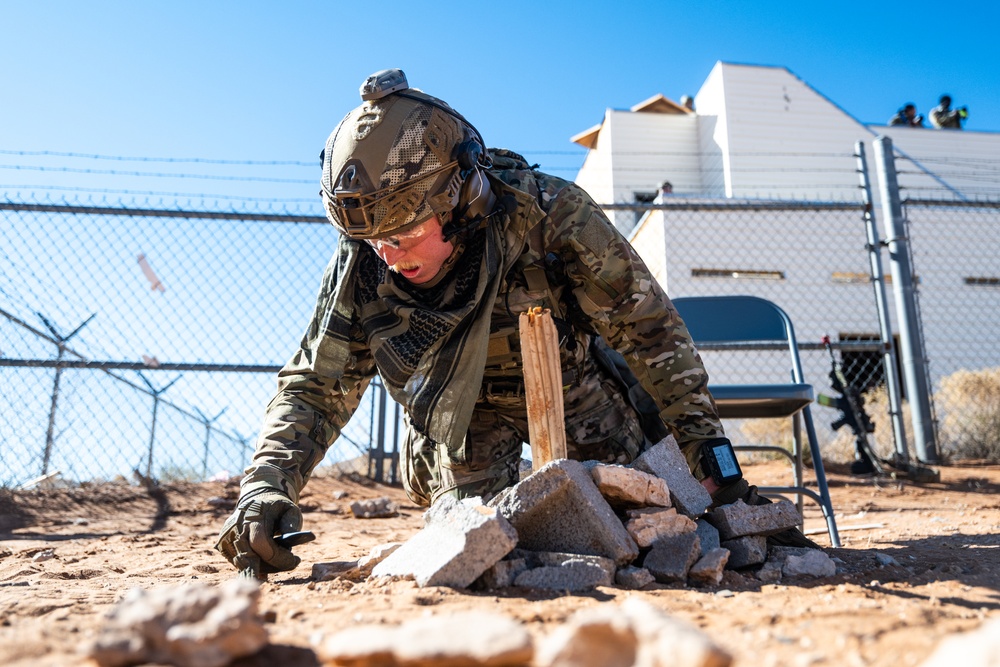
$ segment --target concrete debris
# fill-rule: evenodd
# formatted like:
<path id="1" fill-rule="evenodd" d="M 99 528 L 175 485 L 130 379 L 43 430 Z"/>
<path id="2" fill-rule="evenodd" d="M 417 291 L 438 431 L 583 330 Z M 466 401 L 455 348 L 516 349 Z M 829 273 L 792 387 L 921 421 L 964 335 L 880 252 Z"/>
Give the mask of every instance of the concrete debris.
<path id="1" fill-rule="evenodd" d="M 475 583 L 478 589 L 493 589 L 514 586 L 553 590 L 576 591 L 588 590 L 598 586 L 609 586 L 613 583 L 616 567 L 613 560 L 597 556 L 551 552 L 537 552 L 515 548 L 506 558 L 487 570 Z"/>
<path id="2" fill-rule="evenodd" d="M 376 565 L 372 571 L 373 576 L 412 576 L 419 586 L 436 586 L 467 587 L 488 569 L 511 551 L 518 544 L 518 536 L 511 524 L 493 508 L 484 506 L 479 498 L 469 498 L 460 501 L 445 495 L 424 514 L 425 527 L 384 560 Z"/>
<path id="3" fill-rule="evenodd" d="M 491 590 L 513 586 L 517 576 L 530 568 L 525 558 L 508 558 L 498 562 L 484 572 L 476 581 L 474 587 L 481 590 Z"/>
<path id="4" fill-rule="evenodd" d="M 718 530 L 703 518 L 696 520 L 696 533 L 699 537 L 701 548 L 701 557 L 705 556 L 708 552 L 721 547 L 720 536 Z"/>
<path id="5" fill-rule="evenodd" d="M 532 475 L 490 501 L 517 531 L 518 545 L 522 548 L 534 551 L 564 552 L 607 557 L 621 565 L 629 563 L 638 556 L 638 548 L 606 500 L 601 495 L 589 472 L 582 463 L 562 458 L 547 464 Z"/>
<path id="6" fill-rule="evenodd" d="M 836 574 L 836 566 L 829 556 L 819 549 L 805 549 L 805 553 L 801 555 L 789 555 L 784 561 L 781 574 L 785 577 L 828 577 Z"/>
<path id="7" fill-rule="evenodd" d="M 801 517 L 795 505 L 787 500 L 761 505 L 748 505 L 739 499 L 735 503 L 718 507 L 706 516 L 706 519 L 718 529 L 722 540 L 727 540 L 750 535 L 771 535 L 800 525 Z"/>
<path id="8" fill-rule="evenodd" d="M 349 492 L 345 490 L 336 490 L 331 493 L 333 500 L 341 500 L 349 496 Z"/>
<path id="9" fill-rule="evenodd" d="M 614 563 L 607 559 L 603 559 L 608 562 L 608 567 L 601 567 L 588 560 L 569 560 L 559 566 L 544 566 L 527 570 L 517 575 L 514 581 L 514 586 L 572 592 L 591 590 L 598 586 L 609 586 L 613 584 L 615 571 Z"/>
<path id="10" fill-rule="evenodd" d="M 222 667 L 236 659 L 256 653 L 267 644 L 267 631 L 257 613 L 259 590 L 257 582 L 244 578 L 228 580 L 217 587 L 195 582 L 148 591 L 141 589 L 132 589 L 113 610 L 88 654 L 100 667 L 123 667 L 127 665 L 151 663 L 173 665 L 177 667 Z"/>
<path id="11" fill-rule="evenodd" d="M 669 490 L 666 482 L 654 475 L 635 469 L 617 465 L 598 464 L 589 469 L 600 492 L 613 507 L 670 507 L 671 503 Z"/>
<path id="12" fill-rule="evenodd" d="M 691 474 L 689 466 L 676 441 L 672 436 L 667 436 L 657 444 L 643 452 L 629 467 L 649 473 L 665 481 L 668 486 L 673 506 L 687 516 L 695 518 L 703 514 L 712 502 L 710 494 Z"/>
<path id="13" fill-rule="evenodd" d="M 360 581 L 370 576 L 375 566 L 390 555 L 404 543 L 395 542 L 375 546 L 368 555 L 356 561 L 335 561 L 327 563 L 315 563 L 312 567 L 311 578 L 316 581 L 325 581 L 339 578 L 354 581 Z"/>
<path id="14" fill-rule="evenodd" d="M 959 663 L 964 667 L 1000 667 L 1000 618 L 991 618 L 975 631 L 958 634 L 945 638 L 931 655 L 920 667 L 951 667 Z"/>
<path id="15" fill-rule="evenodd" d="M 316 651 L 323 664 L 329 667 L 343 665 L 355 667 L 436 667 L 522 667 L 530 663 L 534 654 L 534 648 L 530 635 L 521 624 L 505 616 L 484 612 L 470 611 L 465 613 L 444 614 L 413 619 L 397 626 L 378 624 L 350 627 L 321 642 Z"/>
<path id="16" fill-rule="evenodd" d="M 768 559 L 755 574 L 756 578 L 763 583 L 768 583 L 775 584 L 780 582 L 782 577 L 782 562 L 772 560 L 768 555 Z"/>
<path id="17" fill-rule="evenodd" d="M 766 536 L 750 535 L 734 539 L 722 541 L 721 547 L 727 549 L 731 552 L 728 564 L 729 568 L 736 569 L 764 563 L 767 557 Z"/>
<path id="18" fill-rule="evenodd" d="M 690 569 L 688 573 L 688 577 L 693 580 L 704 584 L 713 585 L 718 585 L 722 580 L 725 568 L 729 560 L 730 552 L 726 549 L 720 547 L 711 550 L 704 554 Z"/>
<path id="19" fill-rule="evenodd" d="M 626 566 L 619 569 L 615 575 L 615 583 L 623 588 L 635 590 L 640 589 L 649 584 L 653 583 L 655 579 L 648 569 L 642 567 Z"/>
<path id="20" fill-rule="evenodd" d="M 538 667 L 728 667 L 732 662 L 732 657 L 700 630 L 665 614 L 654 606 L 636 599 L 628 599 L 618 607 L 602 606 L 578 612 L 539 644 L 534 664 Z"/>
<path id="21" fill-rule="evenodd" d="M 653 544 L 652 548 L 643 561 L 643 566 L 651 572 L 657 582 L 668 584 L 686 581 L 690 568 L 698 560 L 700 552 L 699 539 L 694 531 L 662 538 Z"/>
<path id="22" fill-rule="evenodd" d="M 398 516 L 398 507 L 389 497 L 381 497 L 376 499 L 360 500 L 356 501 L 350 504 L 350 508 L 353 514 L 357 518 L 385 518 Z"/>
<path id="23" fill-rule="evenodd" d="M 695 531 L 697 527 L 696 523 L 688 517 L 677 513 L 677 509 L 642 508 L 627 511 L 626 530 L 640 548 L 650 547 L 655 542 L 661 538 L 674 536 Z"/>
<path id="24" fill-rule="evenodd" d="M 49 560 L 55 557 L 55 551 L 52 549 L 45 549 L 34 554 L 31 558 L 32 562 L 41 562 Z"/>

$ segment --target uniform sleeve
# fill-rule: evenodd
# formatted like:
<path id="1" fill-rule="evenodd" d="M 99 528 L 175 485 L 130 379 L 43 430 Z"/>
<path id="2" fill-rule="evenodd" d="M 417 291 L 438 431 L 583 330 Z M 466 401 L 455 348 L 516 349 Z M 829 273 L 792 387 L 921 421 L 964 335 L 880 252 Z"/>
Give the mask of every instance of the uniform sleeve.
<path id="1" fill-rule="evenodd" d="M 280 487 L 296 502 L 312 471 L 320 462 L 360 404 L 363 395 L 375 372 L 374 362 L 359 330 L 354 331 L 348 344 L 350 348 L 347 365 L 342 376 L 338 378 L 327 376 L 315 370 L 324 364 L 313 356 L 326 347 L 314 345 L 314 337 L 322 335 L 322 318 L 333 290 L 331 271 L 328 267 L 310 324 L 298 350 L 278 374 L 278 390 L 268 405 L 254 455 L 242 484 L 244 491 L 250 486 L 257 484 Z"/>
<path id="2" fill-rule="evenodd" d="M 672 303 L 634 250 L 584 190 L 571 183 L 557 193 L 550 208 L 545 233 L 547 247 L 558 247 L 575 296 L 587 325 L 623 356 L 642 385 L 655 401 L 661 417 L 682 448 L 707 439 L 725 436 L 716 406 L 707 388 L 708 374 L 684 324 Z"/>

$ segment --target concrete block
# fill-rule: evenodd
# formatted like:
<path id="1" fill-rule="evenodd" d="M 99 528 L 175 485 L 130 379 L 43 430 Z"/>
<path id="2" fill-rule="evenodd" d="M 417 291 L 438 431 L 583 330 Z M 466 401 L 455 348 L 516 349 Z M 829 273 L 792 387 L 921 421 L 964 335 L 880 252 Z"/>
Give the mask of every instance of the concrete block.
<path id="1" fill-rule="evenodd" d="M 615 583 L 623 588 L 636 590 L 656 581 L 648 569 L 642 567 L 626 566 L 619 569 L 615 575 Z"/>
<path id="2" fill-rule="evenodd" d="M 703 518 L 701 518 L 696 521 L 697 526 L 696 531 L 699 537 L 701 546 L 701 557 L 712 550 L 721 547 L 720 535 L 718 530 Z"/>
<path id="3" fill-rule="evenodd" d="M 580 591 L 589 590 L 599 586 L 612 586 L 615 570 L 615 564 L 608 559 L 604 559 L 607 564 L 604 568 L 591 561 L 581 560 L 569 560 L 559 565 L 539 567 L 527 570 L 517 575 L 514 582 L 515 586 L 530 588 L 564 591 Z"/>
<path id="4" fill-rule="evenodd" d="M 591 474 L 601 493 L 612 506 L 617 508 L 638 507 L 671 507 L 669 488 L 664 480 L 649 473 L 619 465 L 598 464 L 590 468 Z"/>
<path id="5" fill-rule="evenodd" d="M 722 581 L 724 570 L 730 556 L 730 552 L 726 549 L 719 547 L 709 551 L 695 562 L 689 571 L 688 577 L 700 583 L 711 585 L 717 585 Z"/>
<path id="6" fill-rule="evenodd" d="M 628 510 L 625 527 L 630 536 L 634 539 L 640 548 L 649 547 L 660 538 L 673 536 L 695 531 L 697 527 L 696 523 L 688 517 L 678 513 L 675 508 L 662 509 L 656 508 L 645 508 L 634 510 Z"/>
<path id="7" fill-rule="evenodd" d="M 731 552 L 727 566 L 730 570 L 764 563 L 767 555 L 766 536 L 751 535 L 728 540 L 723 540 L 721 546 Z"/>
<path id="8" fill-rule="evenodd" d="M 629 563 L 637 557 L 639 549 L 598 489 L 586 467 L 578 461 L 562 459 L 548 464 L 489 503 L 516 528 L 519 546 L 527 550 L 572 553 L 607 557 L 619 564 Z"/>
<path id="9" fill-rule="evenodd" d="M 799 525 L 802 519 L 795 505 L 787 500 L 761 505 L 748 505 L 739 499 L 735 503 L 718 507 L 706 516 L 706 519 L 718 529 L 722 540 L 726 540 L 749 535 L 771 535 Z"/>
<path id="10" fill-rule="evenodd" d="M 679 449 L 676 441 L 672 436 L 668 436 L 644 452 L 629 466 L 654 475 L 664 480 L 668 486 L 673 506 L 680 512 L 691 517 L 697 517 L 703 514 L 712 502 L 710 494 L 691 474 L 687 461 Z"/>
<path id="11" fill-rule="evenodd" d="M 700 543 L 694 531 L 674 536 L 662 538 L 653 544 L 650 551 L 646 556 L 642 564 L 654 577 L 657 582 L 664 583 L 684 582 L 692 565 L 697 561 L 700 553 Z"/>
<path id="12" fill-rule="evenodd" d="M 516 546 L 518 539 L 517 533 L 507 520 L 493 508 L 482 505 L 480 498 L 468 498 L 460 501 L 445 495 L 425 513 L 425 527 L 373 569 L 372 576 L 412 576 L 419 586 L 436 586 L 467 587 L 489 568 L 505 556 Z"/>

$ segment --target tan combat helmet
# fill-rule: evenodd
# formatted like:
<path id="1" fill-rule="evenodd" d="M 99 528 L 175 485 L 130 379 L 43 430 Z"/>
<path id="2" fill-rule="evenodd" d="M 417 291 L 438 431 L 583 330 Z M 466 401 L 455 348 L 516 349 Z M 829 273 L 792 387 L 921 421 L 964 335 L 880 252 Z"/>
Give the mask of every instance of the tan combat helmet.
<path id="1" fill-rule="evenodd" d="M 370 75 L 361 86 L 362 104 L 347 115 L 329 137 L 324 150 L 321 190 L 327 217 L 340 232 L 356 240 L 386 237 L 399 234 L 437 214 L 445 224 L 459 202 L 469 198 L 469 191 L 488 191 L 482 171 L 490 166 L 481 136 L 475 128 L 443 101 L 409 87 L 403 71 L 390 68 Z"/>

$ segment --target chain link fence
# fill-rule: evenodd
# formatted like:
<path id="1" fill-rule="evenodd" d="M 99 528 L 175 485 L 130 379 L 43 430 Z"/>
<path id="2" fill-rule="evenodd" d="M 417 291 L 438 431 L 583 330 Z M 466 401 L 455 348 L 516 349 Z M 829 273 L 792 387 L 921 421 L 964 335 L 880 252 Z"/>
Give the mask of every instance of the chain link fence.
<path id="1" fill-rule="evenodd" d="M 336 236 L 321 216 L 281 210 L 191 210 L 0 200 L 0 375 L 0 448 L 5 464 L 0 473 L 0 486 L 19 486 L 47 476 L 71 482 L 100 482 L 139 474 L 158 479 L 203 479 L 240 473 L 250 458 L 263 410 L 275 388 L 275 372 L 289 356 L 308 319 L 323 268 L 333 252 Z M 866 232 L 866 207 L 859 201 L 702 200 L 678 196 L 655 204 L 608 205 L 639 220 L 631 240 L 670 295 L 752 294 L 772 300 L 788 312 L 798 335 L 806 380 L 820 393 L 831 393 L 829 376 L 833 363 L 842 367 L 848 381 L 863 392 L 876 427 L 872 437 L 877 452 L 887 457 L 897 450 L 886 387 L 887 372 L 902 377 L 900 366 L 887 370 Z M 999 310 L 1000 202 L 964 202 L 909 199 L 904 207 L 941 455 L 956 458 L 1000 456 L 1000 349 L 992 335 Z M 371 475 L 395 477 L 394 461 L 366 455 L 384 454 L 399 436 L 399 413 L 377 382 L 325 462 L 362 458 Z M 715 383 L 788 381 L 787 354 L 781 351 L 706 351 L 703 355 Z M 816 404 L 813 413 L 825 458 L 847 462 L 854 456 L 854 435 L 829 426 L 841 416 L 836 410 Z M 791 420 L 754 420 L 726 425 L 737 444 L 789 444 Z M 886 268 L 883 285 L 892 302 L 893 279 Z M 910 424 L 905 394 L 900 422 Z M 894 311 L 889 322 L 899 338 Z"/>
<path id="2" fill-rule="evenodd" d="M 0 202 L 0 375 L 0 447 L 4 464 L 0 472 L 0 486 L 19 486 L 42 478 L 73 483 L 109 481 L 139 474 L 159 480 L 198 480 L 237 474 L 248 464 L 265 406 L 276 388 L 275 373 L 291 354 L 309 319 L 322 272 L 335 247 L 336 234 L 323 218 L 280 211 L 185 211 L 44 203 Z M 355 458 L 371 450 L 381 390 L 377 383 L 327 458 L 328 462 Z"/>
<path id="3" fill-rule="evenodd" d="M 903 209 L 917 287 L 925 352 L 929 371 L 939 446 L 943 456 L 1000 460 L 1000 346 L 996 335 L 1000 319 L 1000 201 L 944 201 L 925 199 L 905 199 Z"/>

